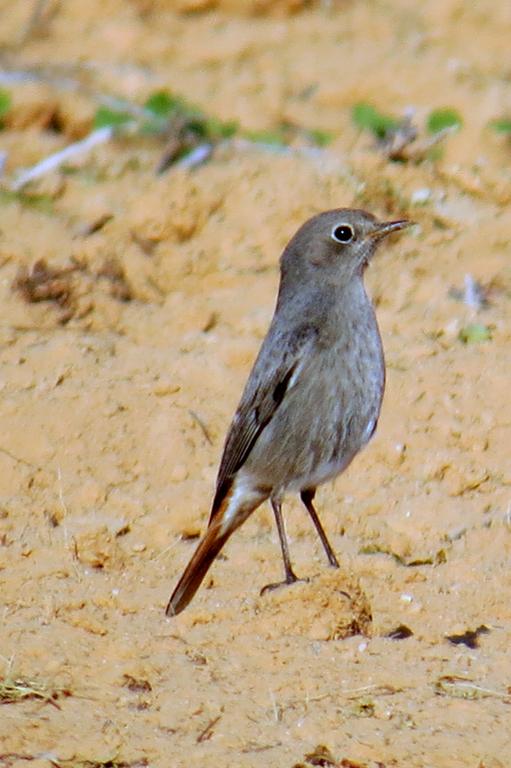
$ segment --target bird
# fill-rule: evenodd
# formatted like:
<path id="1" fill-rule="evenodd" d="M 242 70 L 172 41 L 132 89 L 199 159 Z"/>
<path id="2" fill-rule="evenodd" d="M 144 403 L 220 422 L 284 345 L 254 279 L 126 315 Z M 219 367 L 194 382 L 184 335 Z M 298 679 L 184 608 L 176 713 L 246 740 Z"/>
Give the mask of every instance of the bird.
<path id="1" fill-rule="evenodd" d="M 411 224 L 406 218 L 382 222 L 365 210 L 340 208 L 316 214 L 302 225 L 286 246 L 280 258 L 280 281 L 274 316 L 252 369 L 226 437 L 207 529 L 177 584 L 167 605 L 166 616 L 175 616 L 187 607 L 226 541 L 264 501 L 269 499 L 274 514 L 284 566 L 284 581 L 268 585 L 262 591 L 298 581 L 291 562 L 281 505 L 286 494 L 298 493 L 317 532 L 330 566 L 340 566 L 313 504 L 317 487 L 341 474 L 373 436 L 377 425 L 385 386 L 385 366 L 383 348 L 373 305 L 366 291 L 362 277 L 381 240 Z"/>

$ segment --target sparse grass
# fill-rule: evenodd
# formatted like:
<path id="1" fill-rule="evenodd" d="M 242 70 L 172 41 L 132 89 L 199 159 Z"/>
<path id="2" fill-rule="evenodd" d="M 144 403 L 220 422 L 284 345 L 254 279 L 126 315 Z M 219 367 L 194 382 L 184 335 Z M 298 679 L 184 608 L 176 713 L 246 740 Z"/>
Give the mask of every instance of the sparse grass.
<path id="1" fill-rule="evenodd" d="M 235 121 L 224 121 L 208 114 L 182 97 L 165 90 L 160 90 L 151 94 L 141 108 L 120 103 L 118 108 L 103 105 L 98 108 L 94 120 L 94 129 L 108 127 L 120 134 L 132 134 L 142 136 L 159 136 L 167 138 L 167 145 L 157 171 L 161 172 L 174 163 L 190 154 L 195 148 L 202 144 L 214 145 L 221 141 L 237 135 L 255 143 L 271 145 L 277 147 L 286 147 L 297 138 L 317 147 L 326 147 L 332 140 L 334 135 L 324 129 L 308 129 L 288 123 L 283 123 L 275 127 L 256 131 L 244 129 Z"/>
<path id="2" fill-rule="evenodd" d="M 424 565 L 437 565 L 445 563 L 447 559 L 446 549 L 442 548 L 428 556 L 420 557 L 411 556 L 407 557 L 393 551 L 388 547 L 376 543 L 372 543 L 362 546 L 359 550 L 359 554 L 370 555 L 382 554 L 392 557 L 396 563 L 405 567 L 416 567 Z"/>
<path id="3" fill-rule="evenodd" d="M 213 143 L 233 135 L 239 130 L 236 122 L 225 122 L 213 117 L 209 117 L 200 109 L 181 97 L 161 89 L 151 94 L 142 107 L 130 108 L 130 105 L 123 106 L 122 101 L 118 108 L 101 105 L 96 112 L 94 122 L 94 129 L 109 127 L 120 133 L 132 133 L 136 135 L 165 136 L 176 141 L 175 160 L 183 156 L 200 143 L 207 141 Z"/>
<path id="4" fill-rule="evenodd" d="M 352 121 L 360 130 L 370 132 L 376 140 L 376 149 L 380 150 L 389 160 L 400 162 L 420 162 L 426 159 L 433 161 L 440 160 L 441 154 L 438 145 L 445 137 L 462 126 L 463 122 L 459 113 L 451 107 L 444 107 L 430 111 L 426 119 L 425 126 L 421 129 L 417 128 L 411 114 L 406 114 L 400 119 L 381 112 L 369 103 L 356 103 L 352 109 Z"/>
<path id="5" fill-rule="evenodd" d="M 15 677 L 8 676 L 0 679 L 0 704 L 13 704 L 32 699 L 36 699 L 60 708 L 57 702 L 58 699 L 71 696 L 71 691 L 67 688 L 29 678 Z"/>
<path id="6" fill-rule="evenodd" d="M 115 758 L 103 760 L 74 759 L 67 761 L 54 761 L 55 768 L 145 768 L 148 764 L 147 760 L 143 759 L 134 761 L 125 761 Z"/>
<path id="7" fill-rule="evenodd" d="M 455 675 L 445 675 L 439 677 L 433 684 L 435 694 L 453 698 L 457 698 L 473 700 L 488 698 L 496 698 L 501 699 L 507 703 L 511 702 L 511 694 L 509 690 L 505 691 L 499 691 L 482 686 L 467 678 Z"/>

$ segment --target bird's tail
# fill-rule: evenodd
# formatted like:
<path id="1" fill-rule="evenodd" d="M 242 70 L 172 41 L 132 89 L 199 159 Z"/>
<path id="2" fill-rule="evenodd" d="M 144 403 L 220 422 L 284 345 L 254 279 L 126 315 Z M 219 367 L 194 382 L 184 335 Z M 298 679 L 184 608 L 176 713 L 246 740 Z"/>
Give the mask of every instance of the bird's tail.
<path id="1" fill-rule="evenodd" d="M 217 556 L 230 536 L 268 496 L 267 492 L 254 489 L 247 489 L 245 493 L 238 493 L 235 488 L 231 487 L 222 499 L 215 499 L 212 516 L 207 530 L 194 553 L 172 594 L 166 610 L 166 616 L 173 616 L 184 610 L 196 593 L 214 560 Z"/>
<path id="2" fill-rule="evenodd" d="M 214 524 L 209 528 L 198 546 L 174 590 L 166 609 L 166 616 L 174 616 L 181 612 L 190 602 L 201 584 L 214 560 L 231 534 L 232 530 L 222 533 L 220 525 Z"/>

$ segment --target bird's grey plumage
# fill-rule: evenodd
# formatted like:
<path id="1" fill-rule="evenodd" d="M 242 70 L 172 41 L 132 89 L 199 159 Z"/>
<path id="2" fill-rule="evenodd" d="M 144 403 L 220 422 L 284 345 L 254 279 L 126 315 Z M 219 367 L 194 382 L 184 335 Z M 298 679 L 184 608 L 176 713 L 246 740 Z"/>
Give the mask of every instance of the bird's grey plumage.
<path id="1" fill-rule="evenodd" d="M 301 369 L 312 352 L 318 333 L 315 327 L 306 323 L 296 329 L 284 332 L 274 323 L 267 336 L 253 369 L 227 436 L 217 480 L 217 496 L 223 496 L 227 484 L 231 482 L 236 472 L 249 461 L 257 441 L 263 431 L 275 424 L 275 419 L 284 398 L 294 384 L 293 379 L 298 377 Z M 263 480 L 260 486 L 272 488 L 273 484 L 268 476 L 268 484 Z M 214 502 L 213 511 L 217 507 Z"/>
<path id="2" fill-rule="evenodd" d="M 288 581 L 296 580 L 290 566 L 279 504 L 286 492 L 299 492 L 314 522 L 332 564 L 338 564 L 311 504 L 316 486 L 342 472 L 373 434 L 378 420 L 385 381 L 385 370 L 382 346 L 374 311 L 363 284 L 363 273 L 380 239 L 390 232 L 407 226 L 404 221 L 381 224 L 371 215 L 360 210 L 339 209 L 318 215 L 304 224 L 288 244 L 281 257 L 281 279 L 274 317 L 246 385 L 225 442 L 208 529 L 172 596 L 167 611 L 170 616 L 183 609 L 194 594 L 212 561 L 229 536 L 264 499 L 271 497 L 279 531 Z M 345 242 L 336 238 L 335 233 L 342 237 L 354 237 Z"/>

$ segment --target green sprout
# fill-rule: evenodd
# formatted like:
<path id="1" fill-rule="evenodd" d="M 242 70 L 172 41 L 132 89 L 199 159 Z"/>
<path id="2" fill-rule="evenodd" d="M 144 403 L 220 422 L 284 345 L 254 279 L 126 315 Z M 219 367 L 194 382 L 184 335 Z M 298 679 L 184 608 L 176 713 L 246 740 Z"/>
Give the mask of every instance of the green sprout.
<path id="1" fill-rule="evenodd" d="M 321 129 L 310 129 L 306 132 L 314 144 L 318 147 L 323 148 L 329 145 L 334 140 L 334 135 L 329 131 Z"/>
<path id="2" fill-rule="evenodd" d="M 458 336 L 461 341 L 465 344 L 478 343 L 492 340 L 492 335 L 491 328 L 485 325 L 478 323 L 473 323 L 466 326 L 460 330 Z"/>
<path id="3" fill-rule="evenodd" d="M 4 125 L 4 121 L 3 119 L 8 112 L 11 107 L 12 102 L 12 98 L 10 93 L 6 90 L 0 89 L 0 130 Z"/>
<path id="4" fill-rule="evenodd" d="M 114 129 L 118 129 L 133 121 L 133 115 L 127 112 L 111 109 L 105 106 L 100 106 L 96 112 L 93 123 L 95 129 L 107 127 Z"/>
<path id="5" fill-rule="evenodd" d="M 431 111 L 427 120 L 427 128 L 430 133 L 437 133 L 448 128 L 460 128 L 463 124 L 462 118 L 456 110 L 452 108 L 446 107 Z"/>
<path id="6" fill-rule="evenodd" d="M 511 118 L 502 118 L 491 121 L 490 125 L 496 132 L 507 134 L 511 134 Z"/>
<path id="7" fill-rule="evenodd" d="M 389 132 L 397 128 L 400 122 L 394 118 L 380 112 L 370 104 L 361 102 L 354 105 L 352 109 L 352 120 L 359 129 L 371 131 L 377 139 L 383 139 L 387 136 Z"/>

